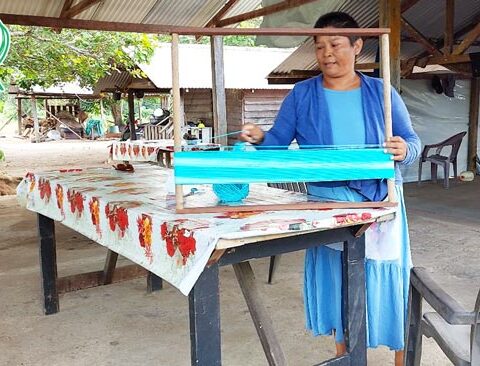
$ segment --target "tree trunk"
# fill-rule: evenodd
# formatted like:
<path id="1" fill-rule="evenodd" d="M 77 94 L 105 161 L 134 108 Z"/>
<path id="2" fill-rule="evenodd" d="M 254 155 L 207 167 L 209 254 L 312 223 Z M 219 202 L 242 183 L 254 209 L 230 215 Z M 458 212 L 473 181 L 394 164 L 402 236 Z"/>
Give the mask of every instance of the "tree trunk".
<path id="1" fill-rule="evenodd" d="M 121 112 L 120 105 L 118 102 L 112 102 L 111 105 L 111 110 L 115 125 L 119 126 L 123 126 L 124 125 Z"/>

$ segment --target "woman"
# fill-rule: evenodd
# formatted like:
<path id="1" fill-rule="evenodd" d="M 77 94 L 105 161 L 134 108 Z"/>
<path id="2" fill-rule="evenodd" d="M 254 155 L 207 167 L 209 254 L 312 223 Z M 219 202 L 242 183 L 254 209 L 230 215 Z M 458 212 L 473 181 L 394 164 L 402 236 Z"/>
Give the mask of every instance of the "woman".
<path id="1" fill-rule="evenodd" d="M 364 42 L 358 37 L 330 36 L 316 36 L 315 43 L 317 60 L 322 75 L 296 84 L 284 101 L 272 129 L 265 133 L 257 126 L 250 124 L 244 126 L 241 137 L 245 141 L 262 146 L 288 146 L 295 138 L 300 146 L 311 145 L 346 145 L 383 144 L 395 160 L 396 190 L 399 206 L 395 220 L 385 223 L 372 225 L 366 234 L 367 339 L 369 348 L 384 345 L 395 351 L 395 365 L 401 365 L 403 358 L 405 323 L 408 297 L 409 272 L 412 265 L 411 261 L 407 223 L 403 199 L 402 180 L 399 165 L 411 165 L 419 154 L 420 142 L 412 128 L 410 118 L 404 103 L 396 91 L 392 90 L 392 113 L 393 137 L 384 143 L 383 90 L 382 80 L 366 76 L 354 70 L 355 60 L 362 48 Z M 342 321 L 341 296 L 342 271 L 341 256 L 342 245 L 336 244 L 309 249 L 306 253 L 304 294 L 306 317 L 306 326 L 316 335 L 335 334 L 337 356 L 345 352 Z M 362 181 L 308 183 L 308 193 L 329 200 L 358 201 L 379 201 L 384 199 L 387 193 L 386 181 L 381 180 L 360 180 Z M 320 16 L 314 28 L 358 28 L 358 24 L 347 13 L 335 12 Z"/>

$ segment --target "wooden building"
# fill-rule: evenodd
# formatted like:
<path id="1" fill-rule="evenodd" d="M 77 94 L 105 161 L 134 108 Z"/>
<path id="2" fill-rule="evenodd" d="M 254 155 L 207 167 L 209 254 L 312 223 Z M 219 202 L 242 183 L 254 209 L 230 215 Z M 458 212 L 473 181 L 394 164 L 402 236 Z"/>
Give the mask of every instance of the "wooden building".
<path id="1" fill-rule="evenodd" d="M 245 47 L 234 47 L 224 46 L 224 70 L 227 125 L 227 134 L 240 130 L 243 124 L 249 122 L 259 124 L 267 128 L 272 124 L 282 102 L 292 85 L 269 85 L 266 78 L 271 70 L 291 54 L 292 49 L 281 49 Z M 214 118 L 213 113 L 212 86 L 210 46 L 193 44 L 181 44 L 179 51 L 182 118 L 184 123 L 191 122 L 197 123 L 201 120 L 207 126 L 213 127 Z M 163 44 L 156 51 L 154 56 L 148 65 L 138 65 L 159 90 L 169 91 L 171 87 L 171 44 Z"/>

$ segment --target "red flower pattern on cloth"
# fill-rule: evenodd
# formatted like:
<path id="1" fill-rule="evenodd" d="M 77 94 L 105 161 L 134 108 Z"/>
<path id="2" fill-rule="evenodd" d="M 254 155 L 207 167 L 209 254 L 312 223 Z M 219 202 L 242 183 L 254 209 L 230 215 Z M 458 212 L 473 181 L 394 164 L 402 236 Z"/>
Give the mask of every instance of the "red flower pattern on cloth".
<path id="1" fill-rule="evenodd" d="M 152 241 L 152 220 L 151 215 L 143 214 L 137 218 L 137 223 L 140 246 L 145 249 L 145 256 L 149 259 L 150 265 L 153 261 L 153 254 L 151 249 Z"/>
<path id="2" fill-rule="evenodd" d="M 101 235 L 100 220 L 100 203 L 97 197 L 92 197 L 89 202 L 89 208 L 91 216 L 92 224 L 95 226 L 97 234 Z"/>
<path id="3" fill-rule="evenodd" d="M 117 145 L 115 145 L 115 156 L 118 156 L 119 150 L 119 146 Z"/>
<path id="4" fill-rule="evenodd" d="M 146 146 L 142 146 L 141 151 L 141 155 L 145 158 L 147 158 L 147 148 Z"/>
<path id="5" fill-rule="evenodd" d="M 154 147 L 147 147 L 148 156 L 149 155 L 150 155 L 156 151 L 156 148 Z"/>
<path id="6" fill-rule="evenodd" d="M 63 187 L 59 184 L 57 184 L 55 190 L 56 198 L 57 202 L 57 206 L 59 209 L 63 217 L 65 215 L 64 212 L 64 207 L 63 203 L 64 203 L 63 191 Z"/>
<path id="7" fill-rule="evenodd" d="M 84 209 L 84 201 L 85 199 L 81 193 L 74 190 L 67 189 L 67 198 L 69 202 L 70 206 L 70 210 L 72 214 L 76 214 L 77 218 L 79 218 L 82 216 Z"/>
<path id="8" fill-rule="evenodd" d="M 125 155 L 127 150 L 126 145 L 125 143 L 121 143 L 120 146 L 120 151 L 121 155 Z"/>
<path id="9" fill-rule="evenodd" d="M 130 156 L 131 158 L 132 154 L 132 145 L 128 145 L 128 156 Z"/>
<path id="10" fill-rule="evenodd" d="M 355 223 L 357 222 L 370 220 L 372 217 L 371 213 L 367 212 L 365 212 L 361 214 L 362 215 L 355 213 L 350 213 L 338 215 L 334 215 L 333 217 L 335 221 L 335 223 L 341 225 Z"/>
<path id="11" fill-rule="evenodd" d="M 35 188 L 35 184 L 36 180 L 35 175 L 32 173 L 30 172 L 26 174 L 26 177 L 30 183 L 29 188 L 29 192 L 33 192 L 34 188 Z"/>
<path id="12" fill-rule="evenodd" d="M 128 213 L 127 209 L 113 204 L 108 203 L 105 208 L 105 213 L 108 220 L 111 231 L 116 232 L 116 229 L 118 226 L 120 237 L 124 237 L 126 230 L 129 226 Z"/>
<path id="13" fill-rule="evenodd" d="M 47 179 L 43 178 L 40 178 L 38 183 L 38 187 L 40 195 L 40 197 L 45 203 L 49 203 L 52 192 L 50 183 Z"/>
<path id="14" fill-rule="evenodd" d="M 133 151 L 134 156 L 138 156 L 140 152 L 140 147 L 138 145 L 134 145 L 132 149 Z"/>
<path id="15" fill-rule="evenodd" d="M 168 223 L 164 222 L 161 226 L 161 233 L 162 239 L 166 240 L 166 246 L 167 254 L 171 257 L 173 257 L 177 251 L 177 248 L 181 256 L 181 264 L 185 265 L 190 255 L 195 254 L 196 248 L 196 241 L 194 237 L 194 232 L 184 228 L 179 227 L 180 224 L 174 224 L 170 230 L 168 227 Z"/>

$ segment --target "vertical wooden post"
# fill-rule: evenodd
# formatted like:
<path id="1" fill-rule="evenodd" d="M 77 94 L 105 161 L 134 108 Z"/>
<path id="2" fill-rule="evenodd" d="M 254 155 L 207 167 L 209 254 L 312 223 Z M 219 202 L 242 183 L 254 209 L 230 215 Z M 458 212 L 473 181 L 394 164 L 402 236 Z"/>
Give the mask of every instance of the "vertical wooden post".
<path id="1" fill-rule="evenodd" d="M 445 55 L 450 55 L 453 49 L 454 37 L 454 16 L 455 0 L 446 0 L 445 9 L 446 7 L 445 16 L 445 26 L 444 41 L 444 45 L 443 49 Z"/>
<path id="2" fill-rule="evenodd" d="M 391 103 L 391 90 L 390 71 L 389 48 L 389 35 L 384 33 L 381 37 L 381 41 L 380 45 L 381 51 L 381 67 L 383 80 L 384 104 L 385 133 L 385 139 L 387 140 L 393 136 L 392 122 Z M 394 179 L 390 179 L 387 181 L 388 191 L 388 202 L 396 202 L 395 187 L 395 183 Z"/>
<path id="3" fill-rule="evenodd" d="M 467 166 L 468 170 L 475 172 L 476 168 L 476 157 L 477 153 L 478 133 L 479 106 L 480 90 L 480 77 L 473 77 L 471 80 L 470 103 L 469 120 L 468 143 L 468 159 Z"/>
<path id="4" fill-rule="evenodd" d="M 142 123 L 142 98 L 138 98 L 137 101 L 138 110 L 138 114 L 139 118 L 138 117 L 139 123 Z"/>
<path id="5" fill-rule="evenodd" d="M 399 92 L 400 88 L 400 76 L 401 72 L 400 63 L 401 27 L 401 0 L 379 0 L 379 11 L 380 19 L 379 23 L 380 27 L 390 28 L 390 35 L 389 39 L 390 75 L 391 83 Z"/>
<path id="6" fill-rule="evenodd" d="M 129 117 L 130 135 L 130 141 L 137 140 L 137 139 L 135 123 L 134 102 L 134 95 L 132 90 L 128 90 L 128 113 Z"/>
<path id="7" fill-rule="evenodd" d="M 18 135 L 21 136 L 22 134 L 22 99 L 18 97 L 17 98 L 17 115 L 18 131 Z"/>
<path id="8" fill-rule="evenodd" d="M 35 140 L 38 144 L 40 141 L 39 123 L 38 119 L 37 110 L 36 100 L 35 96 L 31 96 L 31 102 L 32 116 L 34 120 L 34 126 Z"/>
<path id="9" fill-rule="evenodd" d="M 213 116 L 214 136 L 223 136 L 215 140 L 216 142 L 227 146 L 227 136 L 225 136 L 227 132 L 226 103 L 224 69 L 223 44 L 223 36 L 213 36 L 210 41 L 211 45 L 212 78 L 212 90 L 213 112 Z"/>
<path id="10" fill-rule="evenodd" d="M 104 111 L 103 99 L 100 99 L 100 114 L 102 123 L 104 123 L 105 120 Z"/>
<path id="11" fill-rule="evenodd" d="M 174 135 L 174 152 L 181 152 L 181 143 L 182 139 L 181 132 L 181 119 L 180 96 L 179 69 L 179 56 L 178 52 L 179 42 L 179 35 L 174 33 L 172 36 L 172 83 L 173 105 L 173 113 Z M 183 209 L 183 188 L 179 185 L 175 185 L 176 207 L 178 209 Z"/>
<path id="12" fill-rule="evenodd" d="M 48 98 L 44 99 L 44 107 L 46 112 L 45 113 L 45 118 L 49 117 L 48 116 L 48 112 L 47 114 L 48 108 L 48 99 L 46 99 Z"/>

